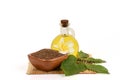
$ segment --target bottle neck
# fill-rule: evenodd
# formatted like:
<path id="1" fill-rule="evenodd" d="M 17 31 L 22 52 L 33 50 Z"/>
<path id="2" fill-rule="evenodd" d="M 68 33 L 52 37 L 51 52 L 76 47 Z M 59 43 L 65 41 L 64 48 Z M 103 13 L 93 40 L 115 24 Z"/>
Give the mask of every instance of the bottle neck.
<path id="1" fill-rule="evenodd" d="M 64 35 L 69 35 L 69 28 L 67 27 L 61 27 L 61 34 Z"/>

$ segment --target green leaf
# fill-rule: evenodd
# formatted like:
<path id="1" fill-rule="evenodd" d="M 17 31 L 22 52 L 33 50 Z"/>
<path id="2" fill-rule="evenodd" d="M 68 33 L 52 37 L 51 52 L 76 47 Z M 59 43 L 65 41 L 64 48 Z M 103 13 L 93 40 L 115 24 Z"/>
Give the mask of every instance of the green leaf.
<path id="1" fill-rule="evenodd" d="M 79 72 L 82 72 L 86 70 L 87 68 L 85 64 L 84 63 L 80 63 L 78 64 Z"/>
<path id="2" fill-rule="evenodd" d="M 69 54 L 68 59 L 64 60 L 61 65 L 61 68 L 64 72 L 66 76 L 67 76 L 79 73 L 80 72 L 86 70 L 86 68 L 85 64 L 79 63 L 81 64 L 78 64 L 76 63 L 77 59 L 75 56 L 71 55 L 70 56 Z"/>
<path id="3" fill-rule="evenodd" d="M 101 59 L 99 59 L 93 58 L 88 56 L 90 55 L 82 51 L 81 51 L 79 52 L 78 53 L 78 59 L 76 59 L 80 62 L 87 63 L 105 63 L 105 61 Z"/>
<path id="4" fill-rule="evenodd" d="M 78 57 L 77 62 L 80 63 L 92 64 L 95 63 L 93 64 L 98 63 L 103 63 L 107 62 L 101 59 L 89 58 L 79 58 Z"/>
<path id="5" fill-rule="evenodd" d="M 64 72 L 66 76 L 68 76 L 76 74 L 82 72 L 86 70 L 90 70 L 95 72 L 98 73 L 104 73 L 108 74 L 109 72 L 108 71 L 104 66 L 100 65 L 96 65 L 96 63 L 104 63 L 105 61 L 101 59 L 98 59 L 90 57 L 89 56 L 88 54 L 82 51 L 81 51 L 79 52 L 78 53 L 78 57 L 76 58 L 75 56 L 71 55 L 69 55 L 67 59 L 63 61 L 60 67 Z"/>
<path id="6" fill-rule="evenodd" d="M 86 60 L 90 63 L 104 63 L 107 62 L 101 59 L 89 58 Z"/>
<path id="7" fill-rule="evenodd" d="M 88 58 L 90 56 L 88 54 L 82 51 L 81 51 L 79 52 L 78 53 L 78 58 Z"/>
<path id="8" fill-rule="evenodd" d="M 99 65 L 88 64 L 86 65 L 87 69 L 94 71 L 97 73 L 104 73 L 109 74 L 109 73 L 107 69 L 108 68 L 103 67 L 105 66 Z"/>

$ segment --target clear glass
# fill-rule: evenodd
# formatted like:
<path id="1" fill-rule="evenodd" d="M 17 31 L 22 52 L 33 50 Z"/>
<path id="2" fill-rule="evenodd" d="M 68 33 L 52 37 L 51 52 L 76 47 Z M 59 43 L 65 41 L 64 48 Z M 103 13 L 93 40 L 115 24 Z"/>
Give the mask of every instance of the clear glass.
<path id="1" fill-rule="evenodd" d="M 61 27 L 61 32 L 60 30 L 61 34 L 56 37 L 55 38 L 52 42 L 51 47 L 52 49 L 57 50 L 62 53 L 64 54 L 68 53 L 73 55 L 76 56 L 77 56 L 77 54 L 79 50 L 79 46 L 77 41 L 74 37 L 74 33 L 73 29 L 72 29 L 68 27 Z"/>

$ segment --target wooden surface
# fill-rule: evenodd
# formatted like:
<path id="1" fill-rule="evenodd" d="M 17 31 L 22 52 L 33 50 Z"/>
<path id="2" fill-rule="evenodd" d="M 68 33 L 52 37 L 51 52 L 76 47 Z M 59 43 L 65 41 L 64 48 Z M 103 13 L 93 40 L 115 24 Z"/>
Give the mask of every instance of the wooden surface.
<path id="1" fill-rule="evenodd" d="M 28 75 L 35 74 L 64 74 L 64 72 L 60 70 L 56 70 L 50 71 L 48 72 L 36 69 L 30 62 L 28 65 L 27 73 Z M 93 74 L 97 73 L 89 70 L 87 70 L 83 72 L 80 72 L 80 74 Z"/>

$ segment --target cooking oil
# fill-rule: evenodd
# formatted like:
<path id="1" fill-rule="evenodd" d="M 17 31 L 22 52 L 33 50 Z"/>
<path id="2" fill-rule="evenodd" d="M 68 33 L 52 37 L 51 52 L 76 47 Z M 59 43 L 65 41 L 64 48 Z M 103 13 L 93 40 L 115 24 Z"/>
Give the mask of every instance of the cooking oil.
<path id="1" fill-rule="evenodd" d="M 51 47 L 52 49 L 57 50 L 62 53 L 64 54 L 69 53 L 67 54 L 71 54 L 77 57 L 77 54 L 79 50 L 79 46 L 77 41 L 74 37 L 75 33 L 74 33 L 73 29 L 68 27 L 68 20 L 61 20 L 61 34 L 56 37 L 55 38 L 52 42 Z"/>

